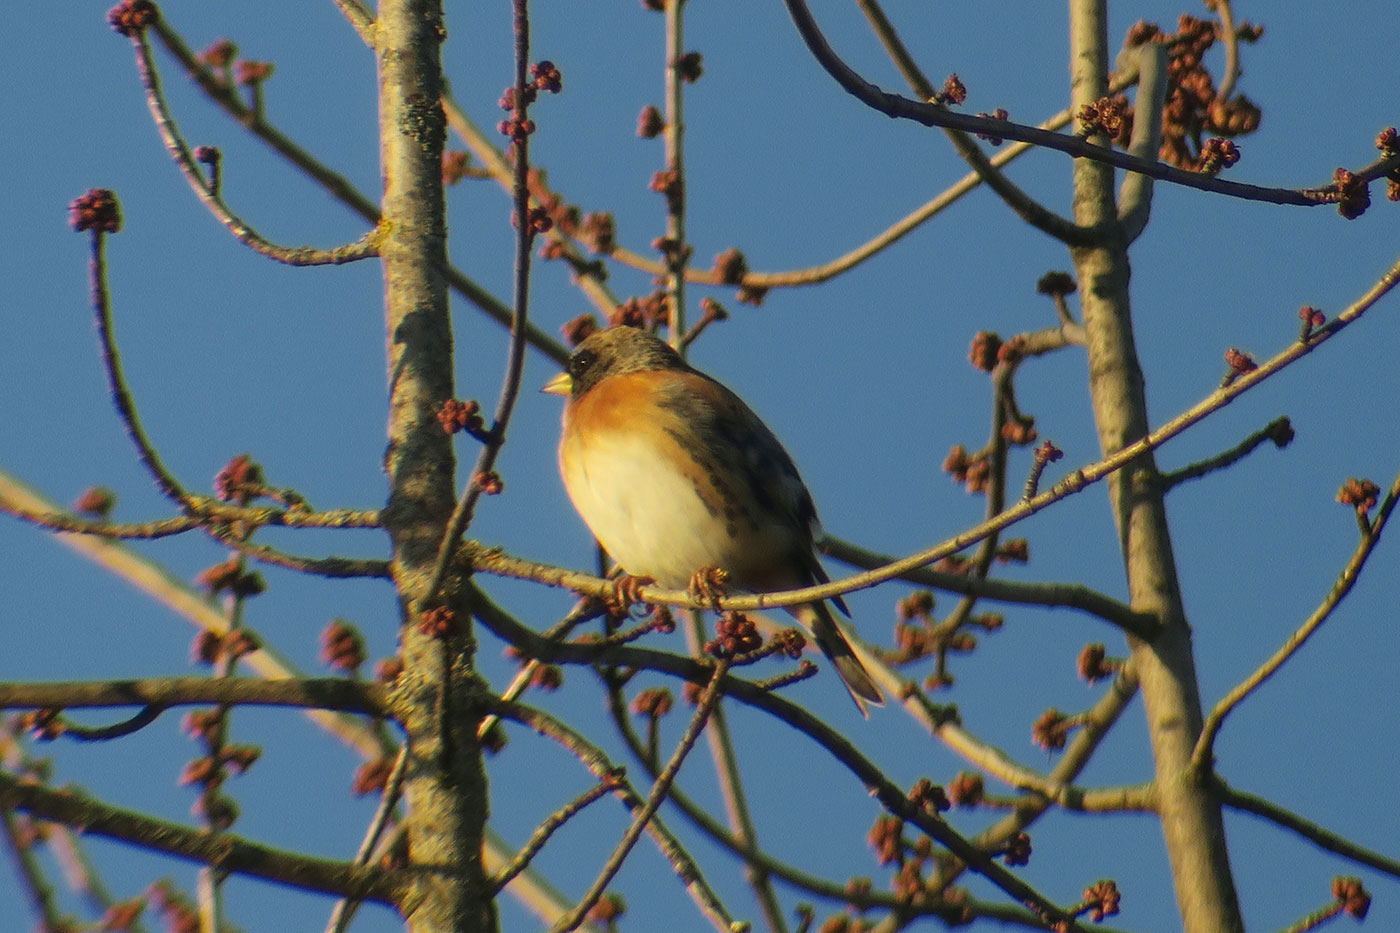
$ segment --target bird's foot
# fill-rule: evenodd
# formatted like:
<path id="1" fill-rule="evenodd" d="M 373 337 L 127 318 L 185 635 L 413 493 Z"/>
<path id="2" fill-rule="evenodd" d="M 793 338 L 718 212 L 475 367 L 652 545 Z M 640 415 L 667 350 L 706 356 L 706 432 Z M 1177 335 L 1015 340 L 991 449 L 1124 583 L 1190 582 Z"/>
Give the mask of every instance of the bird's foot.
<path id="1" fill-rule="evenodd" d="M 624 573 L 610 581 L 609 591 L 604 593 L 603 600 L 604 604 L 610 614 L 620 617 L 628 617 L 632 606 L 643 603 L 640 592 L 642 588 L 656 583 L 652 577 L 636 576 Z"/>
<path id="2" fill-rule="evenodd" d="M 718 568 L 709 567 L 698 570 L 690 579 L 688 590 L 692 597 L 717 609 L 719 598 L 725 595 L 725 584 L 728 578 L 728 572 Z"/>

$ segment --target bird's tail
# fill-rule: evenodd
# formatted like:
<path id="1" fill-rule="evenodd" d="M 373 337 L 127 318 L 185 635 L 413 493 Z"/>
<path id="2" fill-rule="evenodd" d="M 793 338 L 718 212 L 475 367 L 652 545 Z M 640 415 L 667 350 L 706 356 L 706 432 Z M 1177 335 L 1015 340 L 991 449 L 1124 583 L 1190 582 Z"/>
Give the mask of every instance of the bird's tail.
<path id="1" fill-rule="evenodd" d="M 818 647 L 832 664 L 862 715 L 868 718 L 867 703 L 879 706 L 884 706 L 884 699 L 879 689 L 856 655 L 849 642 L 839 627 L 826 603 L 820 602 L 794 608 L 794 613 L 810 630 Z"/>

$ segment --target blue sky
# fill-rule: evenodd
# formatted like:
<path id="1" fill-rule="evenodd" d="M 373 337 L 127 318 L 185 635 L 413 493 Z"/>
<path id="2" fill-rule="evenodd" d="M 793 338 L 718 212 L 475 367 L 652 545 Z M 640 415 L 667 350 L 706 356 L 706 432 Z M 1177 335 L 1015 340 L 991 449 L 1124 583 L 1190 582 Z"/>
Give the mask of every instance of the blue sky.
<path id="1" fill-rule="evenodd" d="M 62 503 L 96 482 L 119 491 L 118 519 L 136 521 L 170 514 L 137 463 L 107 400 L 86 301 L 86 241 L 66 227 L 66 203 L 92 186 L 117 190 L 126 226 L 108 247 L 117 339 L 143 421 L 174 473 L 201 489 L 232 454 L 251 451 L 277 484 L 297 487 L 316 507 L 373 507 L 383 501 L 384 384 L 381 284 L 376 264 L 302 271 L 272 264 L 234 243 L 189 193 L 150 125 L 126 41 L 106 28 L 103 2 L 50 5 L 0 38 L 0 72 L 9 88 L 0 172 L 9 181 L 0 245 L 6 328 L 0 346 L 0 467 Z M 950 445 L 980 446 L 989 422 L 987 378 L 966 365 L 967 343 L 980 328 L 1008 335 L 1054 322 L 1033 284 L 1046 270 L 1070 268 L 1065 249 L 1021 225 L 989 192 L 979 191 L 832 284 L 772 293 L 759 309 L 709 289 L 734 315 L 695 344 L 693 361 L 747 398 L 794 454 L 830 532 L 887 553 L 910 553 L 977 521 L 983 506 L 939 471 Z M 1265 659 L 1323 597 L 1356 543 L 1355 522 L 1332 498 L 1348 475 L 1388 484 L 1400 462 L 1395 416 L 1400 299 L 1392 295 L 1353 329 L 1159 452 L 1167 470 L 1218 452 L 1282 413 L 1292 418 L 1298 439 L 1172 493 L 1168 509 L 1208 705 Z M 743 5 L 689 4 L 685 46 L 703 53 L 705 74 L 686 94 L 689 228 L 698 264 L 735 245 L 763 272 L 817 265 L 861 243 L 965 173 L 940 134 L 875 114 L 841 92 L 808 57 L 778 1 Z M 1154 424 L 1214 389 L 1229 346 L 1266 358 L 1295 338 L 1300 304 L 1335 314 L 1396 261 L 1397 209 L 1381 198 L 1354 223 L 1329 208 L 1282 208 L 1159 185 L 1149 229 L 1132 250 L 1134 313 Z M 1216 749 L 1226 779 L 1392 856 L 1400 825 L 1386 798 L 1396 766 L 1395 541 L 1385 540 L 1351 598 L 1298 658 L 1230 719 Z M 1375 132 L 1400 120 L 1389 4 L 1368 0 L 1322 16 L 1299 5 L 1237 5 L 1236 17 L 1264 22 L 1264 40 L 1244 50 L 1242 88 L 1265 112 L 1231 179 L 1303 187 L 1372 161 Z M 532 155 L 571 203 L 616 213 L 620 242 L 643 253 L 664 224 L 662 199 L 645 189 L 662 147 L 632 135 L 638 109 L 661 102 L 661 18 L 632 3 L 534 3 L 533 55 L 559 64 L 565 93 L 540 101 Z M 34 529 L 0 519 L 0 680 L 121 678 L 188 674 L 189 625 Z M 277 69 L 266 90 L 268 118 L 373 198 L 378 190 L 373 61 L 332 5 L 248 2 L 234 6 L 171 1 L 162 10 L 195 49 L 224 36 Z M 892 1 L 887 10 L 929 75 L 960 74 L 972 113 L 1000 108 L 1031 124 L 1064 107 L 1067 92 L 1062 5 L 980 4 L 965 9 Z M 1123 653 L 1113 630 L 1071 612 L 1003 608 L 1008 625 L 956 664 L 950 692 L 969 728 L 1029 767 L 1052 765 L 1029 741 L 1030 724 L 1045 708 L 1084 709 L 1100 694 L 1074 678 L 1074 656 L 1091 640 Z M 853 779 L 779 727 L 733 709 L 761 836 L 781 858 L 836 879 L 867 874 L 886 884 L 862 838 L 876 811 Z M 341 858 L 353 851 L 371 804 L 348 798 L 353 757 L 291 713 L 239 711 L 234 734 L 265 745 L 264 761 L 232 785 L 248 836 Z M 364 225 L 210 106 L 160 55 L 166 88 L 187 140 L 221 148 L 227 200 L 273 241 L 331 247 L 358 238 Z M 1036 825 L 1028 880 L 1063 904 L 1098 877 L 1115 876 L 1124 894 L 1121 928 L 1167 931 L 1176 920 L 1158 829 L 1149 818 L 1053 815 Z M 590 539 L 568 505 L 553 467 L 559 400 L 525 392 L 501 465 L 507 493 L 483 503 L 472 534 L 528 558 L 591 567 Z M 1360 874 L 1374 895 L 1373 929 L 1400 924 L 1396 885 L 1243 814 L 1226 818 L 1248 927 L 1277 929 L 1325 902 L 1333 875 Z M 305 670 L 318 672 L 317 633 L 333 615 L 358 622 L 377 657 L 393 651 L 395 604 L 384 585 L 307 582 L 272 569 L 248 620 Z M 191 793 L 174 785 L 190 747 L 171 718 L 116 744 L 50 747 L 58 776 L 121 804 L 184 820 Z M 1095 488 L 1019 526 L 1033 556 L 1011 579 L 1080 581 L 1121 598 L 1121 564 L 1103 492 Z M 449 4 L 445 67 L 455 97 L 479 126 L 492 127 L 510 71 L 509 6 Z M 899 782 L 949 780 L 965 764 L 891 709 L 862 724 L 829 676 L 791 691 L 850 735 Z M 490 763 L 495 826 L 512 845 L 585 784 L 581 769 L 527 735 Z M 1067 456 L 1049 475 L 1096 460 L 1082 353 L 1073 349 L 1022 367 L 1018 400 Z M 492 182 L 467 182 L 450 190 L 451 260 L 498 297 L 510 294 L 509 202 Z M 619 878 L 635 929 L 703 929 L 661 861 L 645 842 Z M 579 894 L 623 827 L 619 807 L 601 802 L 543 854 L 538 866 L 567 893 Z M 453 305 L 459 396 L 494 400 L 506 350 L 503 330 L 460 301 Z M 257 883 L 229 884 L 231 919 L 253 930 L 274 912 L 293 930 L 322 924 L 328 902 Z M 813 4 L 834 46 L 877 85 L 903 89 L 853 6 Z M 1139 782 L 1151 775 L 1140 703 L 1082 778 L 1086 787 Z M 547 331 L 590 308 L 559 264 L 536 264 L 531 315 Z M 119 895 L 166 874 L 188 885 L 194 870 L 96 842 L 93 848 Z M 1009 174 L 1053 209 L 1069 210 L 1069 158 L 1042 152 L 1019 160 Z M 538 701 L 605 735 L 602 702 L 586 671 L 571 671 L 564 691 Z M 495 581 L 491 592 L 540 629 L 568 610 L 567 594 Z M 224 555 L 208 541 L 180 538 L 138 548 L 185 580 Z M 372 532 L 268 537 L 298 551 L 383 556 L 384 542 Z M 851 595 L 856 627 L 871 640 L 886 639 L 902 584 Z M 695 848 L 733 912 L 757 920 L 737 867 L 700 841 Z M 0 928 L 30 924 L 12 872 L 0 870 Z M 1171 25 L 1183 7 L 1151 2 L 1113 19 L 1113 45 L 1137 16 Z M 696 798 L 717 802 L 707 761 L 697 755 L 680 782 Z M 501 686 L 514 667 L 485 635 L 480 665 Z M 649 276 L 615 267 L 610 283 L 619 297 L 651 291 Z M 524 381 L 531 390 L 555 371 L 532 353 Z M 536 928 L 519 907 L 503 905 L 504 929 Z M 387 912 L 368 912 L 358 930 L 396 929 Z M 977 812 L 953 818 L 969 834 L 991 819 Z M 1030 463 L 1023 450 L 1013 455 L 1013 489 Z"/>

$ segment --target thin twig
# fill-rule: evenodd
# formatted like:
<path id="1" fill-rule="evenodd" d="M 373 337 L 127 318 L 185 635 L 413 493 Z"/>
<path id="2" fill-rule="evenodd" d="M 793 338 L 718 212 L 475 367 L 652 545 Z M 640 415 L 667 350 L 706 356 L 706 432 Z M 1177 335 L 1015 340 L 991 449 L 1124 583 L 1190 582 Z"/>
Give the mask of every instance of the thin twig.
<path id="1" fill-rule="evenodd" d="M 274 680 L 246 677 L 215 679 L 199 677 L 156 678 L 132 680 L 16 683 L 0 683 L 0 709 L 64 709 L 138 706 L 160 710 L 178 706 L 218 704 L 230 706 L 243 705 L 318 709 L 370 715 L 385 715 L 387 708 L 385 688 L 381 685 L 336 678 L 304 678 L 288 676 Z"/>
<path id="2" fill-rule="evenodd" d="M 154 705 L 147 705 L 136 714 L 122 721 L 103 727 L 86 727 L 73 723 L 61 716 L 57 721 L 57 727 L 61 730 L 63 735 L 83 742 L 105 741 L 130 735 L 151 724 L 165 711 L 165 707 Z"/>
<path id="3" fill-rule="evenodd" d="M 372 13 L 358 0 L 334 0 L 337 6 L 360 38 L 370 49 L 374 49 L 377 26 Z"/>
<path id="4" fill-rule="evenodd" d="M 578 601 L 570 612 L 559 622 L 543 633 L 541 637 L 553 641 L 563 640 L 579 623 L 598 616 L 600 603 L 592 598 L 583 598 Z M 501 700 L 508 702 L 516 700 L 532 680 L 535 672 L 541 665 L 537 659 L 531 658 L 517 672 L 500 696 Z M 482 718 L 477 730 L 477 739 L 483 738 L 500 719 L 496 713 L 489 713 Z"/>
<path id="5" fill-rule="evenodd" d="M 286 247 L 268 241 L 232 212 L 213 183 L 202 175 L 170 112 L 163 94 L 145 30 L 138 30 L 131 36 L 136 58 L 137 70 L 154 123 L 168 152 L 198 198 L 215 217 L 237 240 L 263 256 L 292 266 L 307 266 L 349 263 L 378 255 L 376 230 L 370 230 L 354 243 L 328 250 L 309 247 Z"/>
<path id="6" fill-rule="evenodd" d="M 1400 861 L 1361 846 L 1261 797 L 1229 787 L 1219 777 L 1213 777 L 1212 783 L 1221 803 L 1234 809 L 1251 813 L 1297 834 L 1328 851 L 1396 878 L 1400 878 Z"/>
<path id="7" fill-rule="evenodd" d="M 518 853 L 494 876 L 493 883 L 497 894 L 522 871 L 526 869 L 533 859 L 558 829 L 589 805 L 613 791 L 612 781 L 605 781 L 596 784 L 550 815 L 540 824 Z"/>
<path id="8" fill-rule="evenodd" d="M 902 897 L 873 890 L 854 891 L 848 883 L 825 879 L 805 872 L 731 833 L 709 814 L 707 810 L 673 786 L 668 797 L 696 827 L 747 864 L 812 895 L 864 909 L 899 910 L 902 917 L 939 916 L 946 914 L 949 905 L 935 900 L 920 899 L 916 904 Z M 1042 925 L 1033 913 L 1016 908 L 974 901 L 966 902 L 976 917 L 992 917 L 1025 926 L 1038 928 Z M 628 747 L 654 778 L 659 766 L 648 761 L 641 741 L 626 719 L 625 710 L 612 703 L 614 722 Z M 1095 926 L 1094 930 L 1112 933 L 1109 928 Z"/>
<path id="9" fill-rule="evenodd" d="M 726 676 L 721 685 L 725 694 L 771 714 L 809 737 L 843 766 L 891 813 L 917 826 L 1014 899 L 1051 918 L 1065 917 L 1066 913 L 1006 869 L 998 865 L 942 820 L 912 805 L 904 791 L 894 784 L 844 736 L 798 705 L 742 679 Z M 591 645 L 547 643 L 496 605 L 479 588 L 472 586 L 470 596 L 475 618 L 526 655 L 555 662 L 594 665 L 601 663 L 660 671 L 698 683 L 709 683 L 713 676 L 712 667 L 670 653 L 626 646 L 599 649 Z"/>
<path id="10" fill-rule="evenodd" d="M 1192 767 L 1200 774 L 1210 767 L 1213 759 L 1213 744 L 1226 717 L 1300 650 L 1305 643 L 1327 620 L 1355 585 L 1367 560 L 1380 540 L 1382 532 L 1400 496 L 1400 474 L 1397 474 L 1367 534 L 1363 535 L 1352 555 L 1323 601 L 1277 651 L 1247 678 L 1227 693 L 1215 706 L 1206 719 L 1192 755 Z"/>
<path id="11" fill-rule="evenodd" d="M 1241 73 L 1239 65 L 1239 40 L 1238 31 L 1234 21 L 1230 0 L 1208 0 L 1207 7 L 1218 14 L 1220 21 L 1220 27 L 1217 31 L 1217 35 L 1222 41 L 1225 54 L 1223 73 L 1216 95 L 1219 100 L 1228 100 Z"/>
<path id="12" fill-rule="evenodd" d="M 542 711 L 521 704 L 496 701 L 489 704 L 491 711 L 502 717 L 518 722 L 559 743 L 564 749 L 577 757 L 599 781 L 610 780 L 614 785 L 614 793 L 635 817 L 645 805 L 625 777 L 624 772 L 613 765 L 602 751 L 565 723 Z M 727 933 L 733 929 L 727 912 L 700 870 L 699 866 L 661 820 L 653 815 L 645 827 L 696 905 L 718 930 Z"/>
<path id="13" fill-rule="evenodd" d="M 35 855 L 33 841 L 37 834 L 31 833 L 29 839 L 25 838 L 15 814 L 9 807 L 0 807 L 0 827 L 15 858 L 22 888 L 33 905 L 34 912 L 42 919 L 45 930 L 60 930 L 68 927 L 60 911 L 53 886 L 45 876 L 39 859 Z"/>
<path id="14" fill-rule="evenodd" d="M 444 94 L 442 103 L 449 127 L 458 135 L 492 178 L 509 193 L 513 190 L 513 169 L 501 152 L 472 121 L 449 94 Z M 577 278 L 577 286 L 605 317 L 614 311 L 619 302 L 606 285 L 606 275 L 600 261 L 587 261 L 559 223 L 545 235 L 562 250 L 562 255 Z M 544 186 L 541 175 L 537 174 L 531 179 L 532 206 L 543 206 L 547 203 L 558 203 L 557 197 Z M 560 348 L 560 356 L 554 358 L 561 364 L 567 360 L 567 352 Z"/>
<path id="15" fill-rule="evenodd" d="M 1085 716 L 1082 727 L 1069 742 L 1056 766 L 1048 773 L 1047 777 L 1054 785 L 1069 786 L 1087 766 L 1109 731 L 1117 722 L 1138 690 L 1137 676 L 1130 666 L 1115 678 L 1110 687 Z M 1050 808 L 1053 798 L 1033 791 L 1017 808 L 977 836 L 972 842 L 985 851 L 996 849 L 1017 833 L 1022 832 L 1034 823 Z M 930 882 L 940 888 L 952 883 L 968 867 L 964 864 L 956 862 L 941 869 L 936 879 Z"/>
<path id="16" fill-rule="evenodd" d="M 82 535 L 58 535 L 57 541 L 128 583 L 198 628 L 222 635 L 226 629 L 225 619 L 209 604 L 208 598 L 149 558 L 120 543 Z M 305 714 L 320 727 L 369 760 L 384 755 L 383 738 L 356 716 L 313 708 L 318 704 L 304 704 L 310 707 Z M 246 657 L 247 663 L 263 677 L 284 684 L 302 678 L 302 673 L 262 639 L 258 639 L 264 646 Z M 33 512 L 57 512 L 59 507 L 22 483 L 0 471 L 0 495 Z M 44 705 L 63 705 L 61 701 Z"/>
<path id="17" fill-rule="evenodd" d="M 552 933 L 563 933 L 577 928 L 583 921 L 585 915 L 602 895 L 665 798 L 681 767 L 722 694 L 721 684 L 729 663 L 722 659 L 716 663 L 709 683 L 700 697 L 695 711 L 672 756 L 656 779 L 643 807 L 634 815 L 633 820 L 592 884 L 571 913 L 559 921 L 552 929 Z M 670 0 L 672 6 L 679 0 Z"/>
<path id="18" fill-rule="evenodd" d="M 387 560 L 346 558 L 336 556 L 317 558 L 291 554 L 265 545 L 253 544 L 232 538 L 224 529 L 217 527 L 206 529 L 214 539 L 230 546 L 240 554 L 263 563 L 308 574 L 330 578 L 391 578 L 390 564 Z"/>
<path id="19" fill-rule="evenodd" d="M 1285 447 L 1292 435 L 1289 418 L 1282 416 L 1275 419 L 1263 428 L 1251 434 L 1233 447 L 1214 456 L 1162 475 L 1160 482 L 1165 493 L 1183 482 L 1200 478 L 1218 470 L 1231 466 L 1250 454 L 1266 441 L 1272 441 L 1280 448 Z"/>
<path id="20" fill-rule="evenodd" d="M 133 400 L 123 374 L 112 328 L 111 313 L 106 281 L 104 245 L 106 235 L 98 228 L 91 233 L 90 284 L 91 301 L 100 344 L 102 361 L 112 399 L 127 435 L 135 446 L 138 459 L 151 475 L 160 491 L 187 514 L 191 512 L 190 498 L 178 481 L 166 468 L 141 426 Z"/>
<path id="21" fill-rule="evenodd" d="M 231 88 L 223 86 L 212 71 L 202 66 L 163 16 L 150 27 L 189 77 L 197 83 L 209 98 L 250 132 L 317 183 L 331 196 L 377 227 L 381 219 L 378 206 L 359 191 L 346 179 L 319 161 L 266 121 L 264 116 L 248 107 Z M 487 291 L 454 267 L 447 265 L 442 270 L 451 288 L 498 323 L 509 326 L 513 312 Z M 569 353 L 557 340 L 532 325 L 528 329 L 529 344 L 561 365 L 567 360 Z"/>
<path id="22" fill-rule="evenodd" d="M 210 508 L 208 500 L 198 497 L 190 497 L 195 514 L 140 523 L 116 523 L 80 518 L 64 512 L 38 511 L 28 509 L 9 496 L 10 479 L 0 473 L 0 510 L 28 523 L 56 532 L 89 535 L 102 538 L 152 540 L 182 534 L 205 526 L 211 521 L 227 524 L 238 522 L 252 529 L 264 525 L 305 528 L 378 528 L 381 524 L 377 513 L 358 510 L 339 510 L 323 513 L 262 509 Z"/>
<path id="23" fill-rule="evenodd" d="M 506 366 L 492 423 L 471 474 L 447 524 L 423 601 L 425 605 L 434 599 L 446 576 L 453 551 L 472 520 L 475 506 L 485 488 L 486 477 L 491 474 L 506 439 L 506 431 L 519 394 L 527 335 L 531 249 L 534 238 L 531 219 L 531 203 L 527 180 L 529 172 L 529 132 L 518 132 L 513 139 L 513 214 L 516 234 L 514 262 L 513 309 Z M 513 0 L 514 52 L 514 108 L 511 119 L 525 125 L 530 103 L 526 90 L 533 90 L 529 77 L 529 20 L 526 0 Z"/>
<path id="24" fill-rule="evenodd" d="M 222 777 L 227 765 L 223 763 L 230 730 L 231 706 L 220 704 L 215 707 L 217 715 L 212 718 L 210 728 L 199 731 L 197 739 L 204 745 L 204 753 L 209 761 L 219 763 L 214 771 L 218 779 L 201 782 L 201 801 L 208 802 L 223 791 Z M 226 875 L 213 866 L 203 866 L 197 874 L 197 900 L 201 923 L 201 933 L 220 933 L 224 924 L 223 882 Z M 228 633 L 238 635 L 243 627 L 243 613 L 246 606 L 246 595 L 234 587 L 224 599 Z M 237 673 L 239 657 L 236 653 L 221 650 L 215 660 L 212 676 L 217 681 L 228 680 Z M 212 837 L 222 836 L 228 828 L 210 815 L 208 806 L 200 806 L 196 809 L 203 817 L 206 829 Z M 244 576 L 247 566 L 247 558 L 235 549 L 230 558 L 237 576 Z M 238 534 L 229 534 L 229 542 L 246 543 Z"/>
<path id="25" fill-rule="evenodd" d="M 128 539 L 151 540 L 182 534 L 201 527 L 203 518 L 187 516 L 159 520 L 143 523 L 124 523 L 120 524 L 79 518 L 65 513 L 39 512 L 30 511 L 14 503 L 4 495 L 3 481 L 0 481 L 0 511 L 36 526 L 60 533 L 82 534 L 111 539 Z"/>
<path id="26" fill-rule="evenodd" d="M 1070 220 L 1055 213 L 1037 201 L 992 165 L 987 155 L 972 137 L 965 132 L 945 125 L 943 130 L 957 152 L 995 193 L 1026 223 L 1067 244 L 1084 244 L 1087 233 Z M 876 34 L 917 98 L 938 109 L 946 109 L 937 96 L 937 91 L 920 70 L 876 0 L 856 0 Z"/>
<path id="27" fill-rule="evenodd" d="M 407 772 L 408 746 L 406 741 L 401 744 L 394 762 L 380 795 L 380 802 L 352 861 L 352 865 L 364 865 L 368 864 L 399 802 L 403 781 Z M 348 898 L 340 898 L 334 907 L 327 923 L 327 933 L 343 933 L 361 902 Z"/>

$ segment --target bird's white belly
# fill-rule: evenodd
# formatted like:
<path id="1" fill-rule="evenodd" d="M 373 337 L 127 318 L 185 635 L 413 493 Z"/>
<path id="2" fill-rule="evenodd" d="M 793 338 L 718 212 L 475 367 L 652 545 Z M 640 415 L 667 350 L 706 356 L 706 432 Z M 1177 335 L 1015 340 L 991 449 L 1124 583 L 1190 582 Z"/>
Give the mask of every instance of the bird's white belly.
<path id="1" fill-rule="evenodd" d="M 561 450 L 564 481 L 573 504 L 595 536 L 622 568 L 632 575 L 652 577 L 663 587 L 684 588 L 698 569 L 714 567 L 725 568 L 731 565 L 735 556 L 723 515 L 713 515 L 689 476 L 677 469 L 669 469 L 656 457 L 655 448 L 643 439 L 616 434 L 591 439 L 584 450 L 579 443 Z"/>

